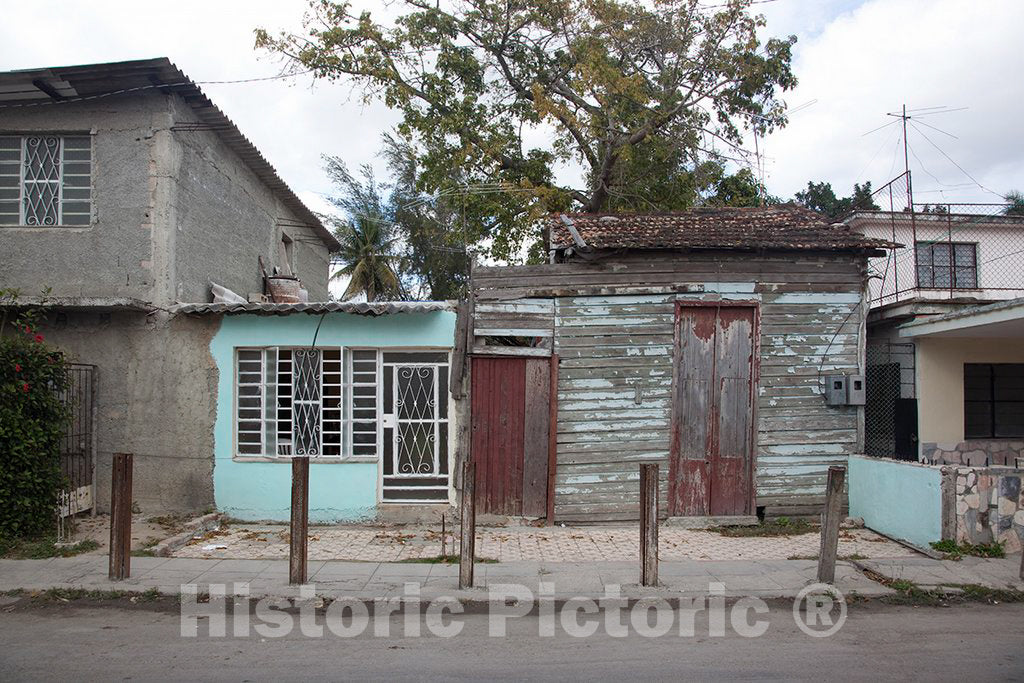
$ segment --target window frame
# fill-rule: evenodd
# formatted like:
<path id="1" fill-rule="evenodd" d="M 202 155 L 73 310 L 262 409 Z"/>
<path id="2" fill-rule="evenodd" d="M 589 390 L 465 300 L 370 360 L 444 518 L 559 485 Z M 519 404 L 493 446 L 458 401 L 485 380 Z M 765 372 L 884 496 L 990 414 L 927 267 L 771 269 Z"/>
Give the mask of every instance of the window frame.
<path id="1" fill-rule="evenodd" d="M 1024 438 L 1024 420 L 1021 424 L 1020 431 L 1013 434 L 1003 435 L 996 435 L 997 427 L 997 412 L 1000 405 L 1004 406 L 1011 404 L 1024 408 L 1024 389 L 1020 389 L 1021 399 L 997 399 L 997 369 L 1014 367 L 1019 375 L 1024 376 L 1024 363 L 963 363 L 963 373 L 964 385 L 963 392 L 964 412 L 964 440 L 1015 440 Z M 988 398 L 984 399 L 968 398 L 968 389 L 967 385 L 969 368 L 988 368 Z M 978 405 L 987 407 L 987 435 L 979 435 L 975 425 L 970 425 L 970 417 L 973 413 L 970 408 Z M 975 431 L 971 431 L 971 426 L 975 427 Z"/>
<path id="2" fill-rule="evenodd" d="M 914 249 L 915 281 L 919 289 L 951 290 L 974 290 L 981 289 L 978 258 L 979 246 L 978 242 L 954 242 L 946 240 L 916 241 Z M 957 264 L 957 247 L 971 247 L 971 265 L 961 266 Z M 935 265 L 935 248 L 937 247 L 949 247 L 948 265 Z M 973 285 L 960 285 L 957 281 L 957 270 L 973 270 Z M 949 284 L 936 284 L 936 273 L 939 269 L 948 273 Z M 926 284 L 922 279 L 922 269 L 927 269 L 930 275 Z M 927 262 L 922 262 L 922 250 L 927 250 L 928 258 Z"/>
<path id="3" fill-rule="evenodd" d="M 281 351 L 310 350 L 309 346 L 275 345 L 271 346 L 240 346 L 234 348 L 232 373 L 233 385 L 232 411 L 230 418 L 232 422 L 232 459 L 237 461 L 260 462 L 284 462 L 303 455 L 295 453 L 287 454 L 268 454 L 266 433 L 268 389 L 273 389 L 276 402 Z M 345 390 L 345 378 L 346 348 L 339 346 L 317 346 L 315 350 L 320 351 L 319 394 L 320 413 L 318 418 L 319 440 L 319 453 L 308 457 L 319 462 L 332 462 L 353 461 L 346 453 L 346 437 L 345 408 L 348 397 Z M 260 434 L 261 454 L 240 453 L 240 433 L 254 433 L 240 429 L 241 422 L 252 422 L 240 418 L 241 384 L 239 363 L 243 352 L 255 352 L 260 354 L 260 384 L 247 383 L 243 386 L 258 386 Z M 341 394 L 340 417 L 340 432 L 325 430 L 324 411 L 333 409 L 325 407 L 325 386 L 335 386 L 324 382 L 324 362 L 334 362 L 324 358 L 324 351 L 338 353 L 341 367 L 338 384 Z M 339 434 L 339 454 L 324 455 L 324 434 Z M 267 355 L 271 351 L 274 355 L 274 377 L 272 383 L 267 376 Z M 275 449 L 279 441 L 276 426 L 280 424 L 279 407 L 275 404 L 273 421 L 275 425 Z M 290 384 L 294 392 L 294 356 Z M 292 406 L 291 421 L 296 415 Z M 291 435 L 294 437 L 294 422 Z"/>
<path id="4" fill-rule="evenodd" d="M 381 452 L 381 397 L 382 385 L 380 380 L 382 349 L 377 347 L 318 346 L 316 350 L 338 352 L 341 364 L 340 381 L 341 399 L 340 454 L 324 455 L 324 385 L 323 364 L 326 360 L 321 353 L 320 386 L 320 453 L 309 456 L 311 460 L 324 463 L 357 462 L 378 463 Z M 266 435 L 268 389 L 277 390 L 281 351 L 308 350 L 308 346 L 275 345 L 271 346 L 239 346 L 234 348 L 232 373 L 233 387 L 232 413 L 232 459 L 241 462 L 283 462 L 302 456 L 296 453 L 286 454 L 268 454 Z M 375 431 L 372 453 L 354 454 L 353 427 L 355 421 L 352 414 L 355 383 L 351 381 L 354 352 L 373 352 L 375 384 L 360 382 L 359 387 L 373 387 L 375 417 L 373 421 Z M 252 421 L 240 418 L 241 385 L 239 364 L 243 351 L 260 353 L 259 416 L 261 453 L 240 453 L 240 433 L 252 433 L 240 428 L 240 423 Z M 267 379 L 267 352 L 274 352 L 274 378 L 272 382 Z M 275 423 L 280 423 L 275 407 Z M 361 423 L 370 423 L 364 418 Z"/>
<path id="5" fill-rule="evenodd" d="M 0 164 L 17 164 L 17 198 L 0 199 L 3 203 L 17 201 L 18 211 L 16 222 L 4 222 L 2 217 L 14 216 L 9 213 L 0 214 L 0 230 L 14 228 L 49 229 L 57 228 L 86 229 L 94 226 L 96 214 L 94 201 L 96 168 L 94 134 L 88 131 L 0 131 L 0 139 L 13 139 L 18 141 L 18 160 L 0 160 Z M 31 224 L 26 221 L 26 192 L 25 161 L 27 157 L 26 147 L 30 138 L 57 138 L 59 142 L 57 191 L 55 200 L 57 215 L 56 222 L 52 224 L 41 223 Z M 88 164 L 88 174 L 77 173 L 68 174 L 65 167 L 69 164 Z M 67 159 L 67 153 L 88 151 L 88 159 Z M 86 197 L 67 197 L 65 191 L 69 189 L 77 191 L 86 190 Z M 68 139 L 79 139 L 86 141 L 86 145 L 67 148 Z M 85 211 L 66 211 L 69 204 L 88 205 Z M 68 178 L 88 178 L 84 184 L 68 185 Z M 85 217 L 84 222 L 71 223 L 65 222 L 69 216 Z M 0 190 L 10 190 L 14 187 L 0 187 Z M 15 174 L 4 174 L 5 178 Z"/>

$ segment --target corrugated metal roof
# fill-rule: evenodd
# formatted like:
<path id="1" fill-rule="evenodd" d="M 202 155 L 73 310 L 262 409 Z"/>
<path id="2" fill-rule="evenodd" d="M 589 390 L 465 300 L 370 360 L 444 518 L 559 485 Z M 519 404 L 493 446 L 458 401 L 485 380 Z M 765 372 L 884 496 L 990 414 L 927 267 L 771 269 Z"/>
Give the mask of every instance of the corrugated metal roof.
<path id="1" fill-rule="evenodd" d="M 225 114 L 206 97 L 197 84 L 184 74 L 166 57 L 152 59 L 0 72 L 0 105 L 30 104 L 51 99 L 56 102 L 70 102 L 152 89 L 179 94 L 207 127 L 221 138 L 278 197 L 314 230 L 331 252 L 341 248 L 335 237 L 282 180 L 273 167 Z"/>
<path id="2" fill-rule="evenodd" d="M 148 312 L 156 310 L 149 302 L 129 297 L 67 297 L 19 296 L 4 307 L 34 307 L 58 309 L 129 310 Z"/>
<path id="3" fill-rule="evenodd" d="M 696 208 L 681 212 L 652 214 L 558 214 L 549 218 L 552 248 L 574 247 L 575 242 L 562 216 L 568 219 L 588 246 L 592 248 L 638 248 L 643 249 L 676 248 L 725 249 L 849 250 L 890 248 L 896 245 L 884 240 L 865 237 L 846 226 L 832 224 L 820 214 L 795 203 L 765 207 L 745 208 L 730 207 L 716 208 Z"/>
<path id="4" fill-rule="evenodd" d="M 402 313 L 418 313 L 438 311 L 455 311 L 455 305 L 451 302 L 350 302 L 330 301 L 326 302 L 292 303 L 198 303 L 177 305 L 170 309 L 172 313 L 200 315 L 207 314 L 234 314 L 287 315 L 295 313 L 315 314 L 336 312 L 372 316 L 378 316 Z"/>

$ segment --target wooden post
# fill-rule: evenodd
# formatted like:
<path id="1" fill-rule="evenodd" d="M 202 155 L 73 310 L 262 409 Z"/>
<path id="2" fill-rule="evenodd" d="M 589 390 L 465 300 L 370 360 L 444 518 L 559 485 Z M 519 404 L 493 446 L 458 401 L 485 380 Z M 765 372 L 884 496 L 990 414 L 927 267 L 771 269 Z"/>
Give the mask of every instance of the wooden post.
<path id="1" fill-rule="evenodd" d="M 842 500 L 846 467 L 840 466 L 829 466 L 826 488 L 826 499 L 821 528 L 821 541 L 817 577 L 819 583 L 833 584 L 835 576 L 835 565 L 837 557 L 839 532 L 839 527 L 841 520 Z"/>
<path id="2" fill-rule="evenodd" d="M 466 462 L 463 467 L 462 490 L 461 498 L 459 584 L 459 589 L 472 588 L 473 584 L 475 553 L 475 464 L 471 462 Z"/>
<path id="3" fill-rule="evenodd" d="M 293 457 L 292 462 L 292 476 L 290 530 L 289 577 L 290 584 L 305 584 L 307 579 L 308 505 L 309 457 Z"/>
<path id="4" fill-rule="evenodd" d="M 1022 581 L 1024 581 L 1024 541 L 1022 541 L 1022 551 L 1021 564 L 1019 576 Z"/>
<path id="5" fill-rule="evenodd" d="M 114 453 L 112 463 L 111 510 L 109 559 L 109 568 L 108 575 L 110 580 L 122 580 L 130 577 L 132 493 L 133 455 L 128 453 Z"/>
<path id="6" fill-rule="evenodd" d="M 641 584 L 645 586 L 658 586 L 658 490 L 659 468 L 658 464 L 640 464 L 640 546 Z"/>
<path id="7" fill-rule="evenodd" d="M 557 462 L 558 393 L 559 355 L 553 352 L 550 360 L 549 415 L 548 452 L 548 472 L 546 510 L 546 526 L 553 526 L 555 522 L 555 490 Z"/>

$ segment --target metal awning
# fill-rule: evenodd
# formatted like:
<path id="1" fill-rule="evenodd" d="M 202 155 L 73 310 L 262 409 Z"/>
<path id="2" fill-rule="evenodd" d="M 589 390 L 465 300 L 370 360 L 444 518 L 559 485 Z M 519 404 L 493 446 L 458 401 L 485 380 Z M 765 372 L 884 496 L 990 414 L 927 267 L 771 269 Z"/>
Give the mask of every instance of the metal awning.
<path id="1" fill-rule="evenodd" d="M 378 316 L 402 313 L 421 313 L 439 311 L 455 311 L 455 303 L 427 301 L 415 302 L 348 302 L 330 301 L 325 302 L 291 303 L 205 303 L 181 304 L 171 307 L 171 312 L 176 314 L 205 315 L 218 314 L 222 315 L 243 314 L 272 315 L 287 315 L 295 313 L 317 314 L 326 313 L 344 313 L 371 316 Z"/>

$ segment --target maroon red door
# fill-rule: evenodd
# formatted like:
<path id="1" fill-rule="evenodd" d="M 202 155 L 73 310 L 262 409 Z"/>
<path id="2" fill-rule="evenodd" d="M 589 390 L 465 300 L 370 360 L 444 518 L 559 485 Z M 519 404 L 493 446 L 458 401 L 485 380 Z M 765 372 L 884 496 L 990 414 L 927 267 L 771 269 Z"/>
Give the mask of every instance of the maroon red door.
<path id="1" fill-rule="evenodd" d="M 723 516 L 751 514 L 753 467 L 753 410 L 755 374 L 756 307 L 726 304 L 700 305 L 680 304 L 677 309 L 678 349 L 677 354 L 674 439 L 670 469 L 670 514 L 680 516 Z"/>
<path id="2" fill-rule="evenodd" d="M 476 481 L 477 509 L 479 513 L 539 517 L 546 515 L 547 491 L 549 401 L 549 358 L 499 357 L 473 357 L 471 372 L 471 438 L 472 458 L 476 465 Z"/>

